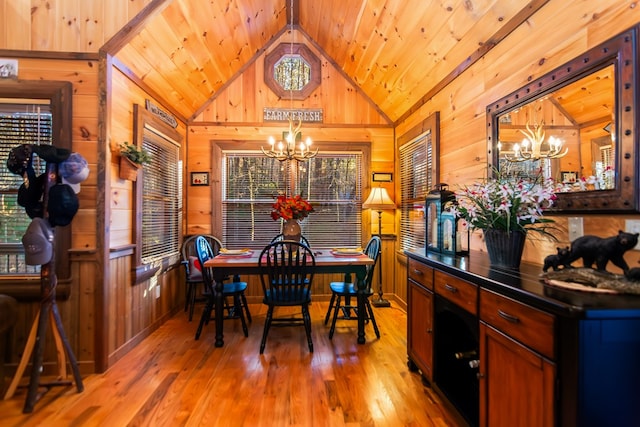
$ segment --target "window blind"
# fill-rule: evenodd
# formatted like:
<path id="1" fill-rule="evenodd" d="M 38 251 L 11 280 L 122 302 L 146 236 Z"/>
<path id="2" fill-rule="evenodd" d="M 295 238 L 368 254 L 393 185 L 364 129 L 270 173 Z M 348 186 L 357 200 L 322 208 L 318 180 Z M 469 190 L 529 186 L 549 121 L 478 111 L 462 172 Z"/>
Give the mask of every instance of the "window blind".
<path id="1" fill-rule="evenodd" d="M 425 247 L 425 218 L 424 207 L 427 194 L 435 184 L 432 180 L 433 156 L 431 132 L 430 131 L 400 147 L 400 168 L 401 194 L 400 243 L 402 250 L 416 249 Z"/>
<path id="2" fill-rule="evenodd" d="M 258 153 L 228 151 L 223 154 L 223 196 L 222 200 L 223 242 L 228 248 L 240 248 L 245 247 L 262 248 L 281 232 L 282 221 L 271 219 L 272 206 L 277 195 L 284 193 L 288 195 L 300 194 L 312 204 L 314 211 L 300 223 L 304 235 L 313 247 L 359 246 L 361 238 L 362 153 L 320 153 L 305 163 L 291 162 L 281 162 Z"/>
<path id="3" fill-rule="evenodd" d="M 178 147 L 168 141 L 159 134 L 145 128 L 142 147 L 151 154 L 151 163 L 143 165 L 142 226 L 142 240 L 141 259 L 143 263 L 149 263 L 166 257 L 175 256 L 179 253 L 179 234 L 181 229 L 180 220 L 182 213 L 182 191 L 181 176 Z"/>
<path id="4" fill-rule="evenodd" d="M 5 160 L 0 163 L 0 203 L 2 207 L 0 211 L 0 274 L 39 274 L 40 266 L 29 266 L 25 264 L 24 255 L 21 239 L 31 220 L 25 212 L 24 208 L 17 203 L 17 191 L 23 181 L 22 177 L 12 173 L 7 168 L 6 163 L 10 150 L 21 144 L 52 144 L 52 116 L 49 105 L 14 104 L 0 103 L 0 157 Z M 43 174 L 47 163 L 34 154 L 32 162 L 36 175 Z"/>

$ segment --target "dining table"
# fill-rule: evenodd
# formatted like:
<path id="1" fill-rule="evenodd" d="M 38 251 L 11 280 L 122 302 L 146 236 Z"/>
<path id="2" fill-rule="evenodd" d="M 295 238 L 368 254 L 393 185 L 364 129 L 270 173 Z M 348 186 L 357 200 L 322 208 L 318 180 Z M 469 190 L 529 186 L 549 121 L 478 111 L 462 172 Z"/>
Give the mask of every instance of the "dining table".
<path id="1" fill-rule="evenodd" d="M 211 268 L 214 284 L 214 310 L 215 332 L 215 348 L 224 346 L 223 325 L 224 315 L 223 284 L 224 278 L 240 275 L 259 275 L 263 273 L 259 263 L 262 250 L 232 251 L 221 252 L 214 257 L 204 262 L 204 268 Z M 374 260 L 363 253 L 357 252 L 343 252 L 331 249 L 319 249 L 313 251 L 315 260 L 314 274 L 333 273 L 341 273 L 353 275 L 357 288 L 357 341 L 360 345 L 365 343 L 365 319 L 366 279 L 367 265 L 374 265 Z"/>

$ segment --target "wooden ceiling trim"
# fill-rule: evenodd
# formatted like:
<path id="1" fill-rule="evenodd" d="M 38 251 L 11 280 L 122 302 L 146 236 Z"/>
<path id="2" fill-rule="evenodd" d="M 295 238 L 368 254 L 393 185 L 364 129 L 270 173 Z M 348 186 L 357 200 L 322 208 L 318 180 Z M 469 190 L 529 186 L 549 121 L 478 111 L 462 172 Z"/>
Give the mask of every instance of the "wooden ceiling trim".
<path id="1" fill-rule="evenodd" d="M 100 51 L 113 56 L 119 51 L 140 31 L 147 25 L 152 22 L 154 17 L 160 13 L 171 4 L 172 0 L 153 0 L 143 8 L 140 12 L 109 40 L 100 48 Z"/>
<path id="2" fill-rule="evenodd" d="M 110 61 L 111 65 L 121 72 L 144 91 L 147 93 L 165 109 L 172 114 L 179 120 L 186 123 L 185 117 L 176 110 L 172 105 L 168 105 L 165 101 L 165 97 L 155 91 L 144 82 L 123 63 L 116 57 L 110 57 Z"/>
<path id="3" fill-rule="evenodd" d="M 176 82 L 175 87 L 179 87 L 180 83 L 184 84 L 191 87 L 188 93 L 190 98 L 184 98 L 190 106 L 191 111 L 196 108 L 208 99 L 214 92 L 214 88 L 211 82 L 211 77 L 207 75 L 206 70 L 197 63 L 189 52 L 194 50 L 184 48 L 184 44 L 189 39 L 177 40 L 173 32 L 167 30 L 165 38 L 157 38 L 158 44 L 164 47 L 168 57 L 173 64 L 173 68 L 172 75 L 177 76 L 182 75 L 182 82 Z M 168 23 L 162 15 L 158 20 L 158 24 L 163 24 L 168 28 L 176 28 L 180 26 L 180 22 L 187 23 L 184 19 L 173 20 Z"/>
<path id="4" fill-rule="evenodd" d="M 327 18 L 330 24 L 323 26 L 324 30 L 321 32 L 327 40 L 326 45 L 330 47 L 332 51 L 332 57 L 336 63 L 342 68 L 352 57 L 359 45 L 355 42 L 358 29 L 361 25 L 362 15 L 364 11 L 365 2 L 362 2 L 359 8 L 349 8 L 345 11 L 338 7 L 332 8 L 327 12 L 322 13 L 318 12 L 320 16 Z M 319 40 L 315 35 L 314 40 Z M 342 0 L 335 0 L 338 3 Z M 306 25 L 302 27 L 306 28 Z"/>
<path id="5" fill-rule="evenodd" d="M 424 105 L 436 94 L 442 90 L 455 79 L 480 59 L 495 46 L 512 32 L 526 21 L 550 0 L 532 0 L 526 7 L 519 12 L 510 20 L 505 25 L 501 27 L 474 52 L 468 58 L 463 61 L 451 72 L 436 84 L 423 96 L 403 114 L 395 121 L 395 126 L 407 119 Z"/>
<path id="6" fill-rule="evenodd" d="M 347 81 L 351 84 L 356 92 L 371 105 L 380 116 L 390 125 L 394 122 L 391 119 L 369 95 L 363 91 L 361 87 L 355 83 L 351 77 L 345 72 L 343 68 L 336 64 L 332 57 L 326 53 L 322 47 L 317 44 L 314 39 L 309 36 L 303 29 L 299 28 L 298 31 L 304 36 L 308 43 L 312 45 L 331 66 Z"/>
<path id="7" fill-rule="evenodd" d="M 132 47 L 137 50 L 138 54 L 150 59 L 151 71 L 141 78 L 150 86 L 153 87 L 152 81 L 161 82 L 166 87 L 172 89 L 167 91 L 169 98 L 167 100 L 173 103 L 181 111 L 183 116 L 188 112 L 184 111 L 185 98 L 177 94 L 188 94 L 196 98 L 199 92 L 197 84 L 190 81 L 185 74 L 188 70 L 177 69 L 176 64 L 171 61 L 171 57 L 170 46 L 164 46 L 163 43 L 156 43 L 156 34 L 145 29 L 140 32 L 139 36 L 131 41 Z M 208 97 L 202 96 L 199 97 L 201 102 L 205 102 Z"/>
<path id="8" fill-rule="evenodd" d="M 188 124 L 192 124 L 202 112 L 204 112 L 215 99 L 217 99 L 218 95 L 233 83 L 237 78 L 241 77 L 242 73 L 267 51 L 270 49 L 273 44 L 278 41 L 284 32 L 289 30 L 284 26 L 275 36 L 253 55 L 253 57 L 248 61 L 232 76 L 218 88 L 216 92 L 191 115 L 187 121 Z"/>

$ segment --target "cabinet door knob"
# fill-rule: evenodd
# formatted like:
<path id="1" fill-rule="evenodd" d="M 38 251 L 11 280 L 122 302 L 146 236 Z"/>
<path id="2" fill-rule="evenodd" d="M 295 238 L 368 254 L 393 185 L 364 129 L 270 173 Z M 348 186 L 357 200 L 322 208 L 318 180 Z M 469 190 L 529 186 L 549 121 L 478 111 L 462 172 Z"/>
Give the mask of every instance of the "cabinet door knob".
<path id="1" fill-rule="evenodd" d="M 428 328 L 426 332 L 430 334 L 434 331 L 430 328 Z"/>
<path id="2" fill-rule="evenodd" d="M 421 270 L 415 269 L 413 271 L 414 274 L 419 275 L 423 275 L 423 272 Z"/>
<path id="3" fill-rule="evenodd" d="M 499 309 L 498 311 L 498 315 L 504 319 L 512 323 L 519 323 L 519 318 L 515 316 L 509 314 Z"/>

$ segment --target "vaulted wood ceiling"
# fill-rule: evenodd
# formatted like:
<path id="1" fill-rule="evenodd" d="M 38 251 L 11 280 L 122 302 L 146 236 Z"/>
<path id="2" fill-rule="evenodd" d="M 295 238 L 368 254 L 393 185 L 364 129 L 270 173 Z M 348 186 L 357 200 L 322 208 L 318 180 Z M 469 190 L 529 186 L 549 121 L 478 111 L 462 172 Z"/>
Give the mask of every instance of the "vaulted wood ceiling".
<path id="1" fill-rule="evenodd" d="M 136 79 L 169 102 L 174 113 L 188 120 L 193 119 L 228 82 L 236 77 L 284 32 L 289 30 L 290 5 L 293 1 L 293 23 L 308 43 L 316 47 L 392 121 L 396 121 L 428 99 L 431 91 L 449 81 L 542 6 L 547 0 L 284 0 L 156 0 L 105 47 Z"/>

